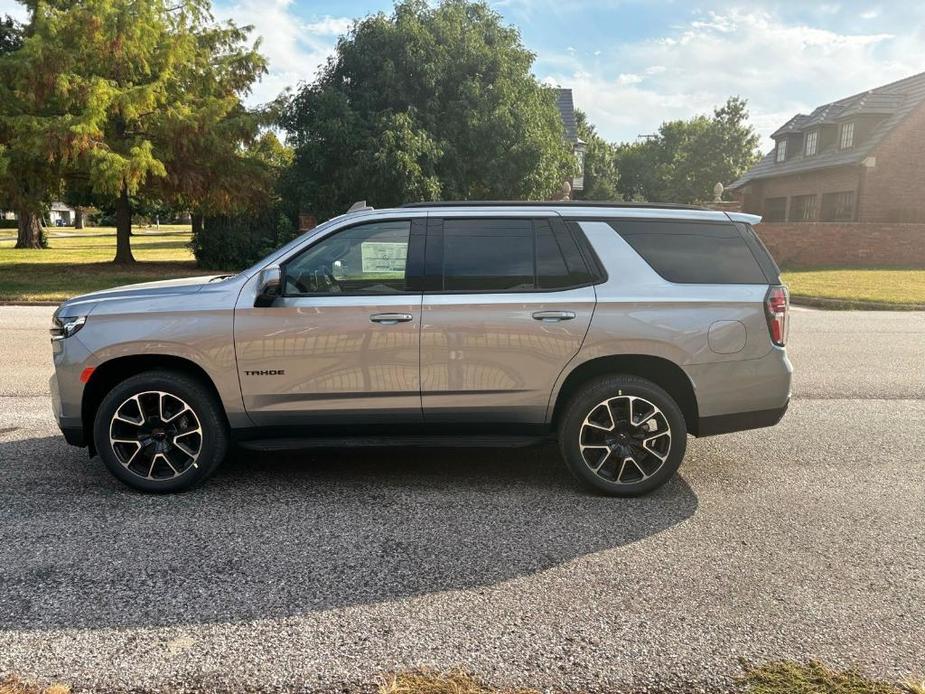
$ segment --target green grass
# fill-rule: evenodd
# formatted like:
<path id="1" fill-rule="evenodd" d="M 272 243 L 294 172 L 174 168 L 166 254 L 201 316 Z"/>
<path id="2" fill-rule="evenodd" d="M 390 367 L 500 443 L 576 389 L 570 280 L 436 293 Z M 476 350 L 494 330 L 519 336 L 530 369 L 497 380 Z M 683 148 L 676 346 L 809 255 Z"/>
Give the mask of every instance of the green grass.
<path id="1" fill-rule="evenodd" d="M 134 266 L 116 266 L 111 262 L 115 254 L 115 230 L 111 228 L 87 228 L 79 231 L 69 228 L 49 228 L 49 249 L 15 249 L 15 230 L 0 230 L 0 262 L 0 301 L 28 302 L 47 301 L 62 301 L 75 295 L 125 284 L 211 273 L 197 269 L 189 246 L 190 226 L 161 225 L 160 231 L 137 227 L 130 243 L 137 262 Z"/>
<path id="2" fill-rule="evenodd" d="M 914 305 L 925 305 L 925 270 L 877 269 L 821 269 L 782 272 L 784 282 L 789 286 L 792 297 L 817 297 L 848 302 L 855 301 L 876 302 L 900 307 Z"/>

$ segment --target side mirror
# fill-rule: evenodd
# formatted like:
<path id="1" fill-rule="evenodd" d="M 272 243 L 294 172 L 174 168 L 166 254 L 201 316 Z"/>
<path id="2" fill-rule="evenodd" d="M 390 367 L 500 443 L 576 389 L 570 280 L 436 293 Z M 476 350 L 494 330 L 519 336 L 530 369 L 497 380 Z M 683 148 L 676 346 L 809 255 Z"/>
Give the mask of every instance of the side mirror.
<path id="1" fill-rule="evenodd" d="M 255 302 L 255 307 L 267 307 L 272 305 L 276 298 L 280 296 L 282 292 L 282 268 L 276 264 L 263 269 L 258 276 L 257 295 Z"/>

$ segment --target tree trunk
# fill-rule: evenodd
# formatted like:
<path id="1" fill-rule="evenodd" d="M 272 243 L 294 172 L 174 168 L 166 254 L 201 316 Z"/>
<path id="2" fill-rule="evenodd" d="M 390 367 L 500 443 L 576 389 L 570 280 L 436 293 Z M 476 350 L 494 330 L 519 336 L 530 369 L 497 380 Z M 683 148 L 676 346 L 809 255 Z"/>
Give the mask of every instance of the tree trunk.
<path id="1" fill-rule="evenodd" d="M 17 242 L 15 248 L 20 249 L 40 249 L 44 247 L 42 229 L 41 216 L 29 210 L 20 209 L 18 213 L 18 231 Z"/>
<path id="2" fill-rule="evenodd" d="M 203 227 L 203 214 L 193 212 L 191 216 L 192 236 L 194 240 L 202 233 Z"/>
<path id="3" fill-rule="evenodd" d="M 114 263 L 119 264 L 134 264 L 135 260 L 132 253 L 130 243 L 132 211 L 127 188 L 124 183 L 121 192 L 116 202 L 116 216 L 117 248 Z"/>
<path id="4" fill-rule="evenodd" d="M 77 229 L 84 229 L 84 223 L 83 208 L 79 206 L 75 207 L 74 228 Z"/>

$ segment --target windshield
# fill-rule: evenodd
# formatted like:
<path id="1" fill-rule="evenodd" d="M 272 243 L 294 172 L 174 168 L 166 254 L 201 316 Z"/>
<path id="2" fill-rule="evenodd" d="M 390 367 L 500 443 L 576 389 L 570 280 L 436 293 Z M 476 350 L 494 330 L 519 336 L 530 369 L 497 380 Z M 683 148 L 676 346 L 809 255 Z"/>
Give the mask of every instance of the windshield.
<path id="1" fill-rule="evenodd" d="M 332 218 L 298 236 L 275 251 L 266 256 L 255 264 L 239 273 L 243 276 L 249 277 L 265 267 L 277 261 L 299 246 L 308 238 L 313 235 L 324 231 L 329 228 L 342 219 L 344 215 L 340 215 Z"/>

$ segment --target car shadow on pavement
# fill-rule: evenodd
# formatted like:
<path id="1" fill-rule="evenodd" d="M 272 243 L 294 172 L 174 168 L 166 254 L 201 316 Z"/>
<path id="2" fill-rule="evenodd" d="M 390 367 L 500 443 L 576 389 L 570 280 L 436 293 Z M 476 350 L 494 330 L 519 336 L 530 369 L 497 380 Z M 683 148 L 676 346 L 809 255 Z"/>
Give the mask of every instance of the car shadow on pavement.
<path id="1" fill-rule="evenodd" d="M 276 454 L 237 452 L 205 486 L 184 494 L 157 496 L 133 493 L 111 477 L 98 458 L 89 461 L 84 451 L 67 447 L 59 436 L 0 442 L 0 629 L 28 629 L 151 626 L 288 617 L 325 609 L 380 602 L 441 591 L 488 586 L 548 569 L 591 553 L 616 549 L 674 526 L 695 514 L 698 498 L 680 476 L 651 495 L 636 499 L 611 499 L 587 493 L 575 487 L 554 446 L 520 449 L 362 449 Z"/>

